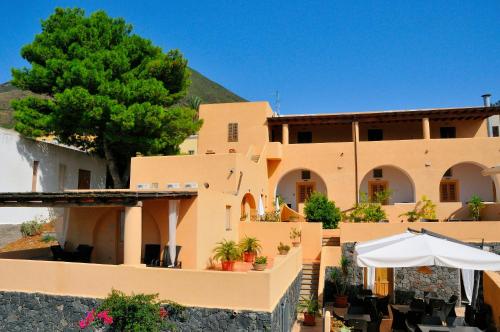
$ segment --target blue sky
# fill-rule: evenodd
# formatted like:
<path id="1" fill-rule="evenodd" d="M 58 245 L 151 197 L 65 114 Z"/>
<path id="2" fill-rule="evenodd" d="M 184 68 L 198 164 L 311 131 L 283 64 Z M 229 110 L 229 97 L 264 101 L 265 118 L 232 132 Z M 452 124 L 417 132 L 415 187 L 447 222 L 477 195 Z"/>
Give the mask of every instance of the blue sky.
<path id="1" fill-rule="evenodd" d="M 10 68 L 26 65 L 19 53 L 21 46 L 31 41 L 35 33 L 40 32 L 40 19 L 48 17 L 55 7 L 82 7 L 89 13 L 102 8 L 112 16 L 121 16 L 134 25 L 135 32 L 150 39 L 164 49 L 179 48 L 188 59 L 190 66 L 249 100 L 268 100 L 273 106 L 275 90 L 281 94 L 281 114 L 306 113 L 323 113 L 481 105 L 480 95 L 486 92 L 493 93 L 493 101 L 500 100 L 500 0 L 471 1 L 265 1 L 50 1 L 1 1 L 0 6 L 2 17 L 0 24 L 0 83 L 10 79 Z"/>

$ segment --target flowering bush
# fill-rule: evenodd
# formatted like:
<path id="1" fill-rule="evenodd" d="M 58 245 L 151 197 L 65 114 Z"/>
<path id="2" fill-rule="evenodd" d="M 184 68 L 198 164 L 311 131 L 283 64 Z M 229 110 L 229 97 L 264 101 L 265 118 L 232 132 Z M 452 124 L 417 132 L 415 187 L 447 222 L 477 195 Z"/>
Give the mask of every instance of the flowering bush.
<path id="1" fill-rule="evenodd" d="M 101 311 L 96 314 L 96 310 L 92 309 L 91 311 L 87 313 L 85 318 L 79 321 L 79 325 L 80 329 L 84 329 L 88 327 L 101 328 L 108 326 L 111 326 L 113 322 L 113 319 L 109 314 L 108 310 Z"/>
<path id="2" fill-rule="evenodd" d="M 113 289 L 110 294 L 97 309 L 92 309 L 79 323 L 80 329 L 92 328 L 95 330 L 132 331 L 149 331 L 153 332 L 160 331 L 173 331 L 175 326 L 169 319 L 173 316 L 179 316 L 184 307 L 172 302 L 166 302 L 168 310 L 157 300 L 157 295 L 135 294 L 128 296 L 121 292 Z M 173 312 L 168 311 L 173 310 Z"/>

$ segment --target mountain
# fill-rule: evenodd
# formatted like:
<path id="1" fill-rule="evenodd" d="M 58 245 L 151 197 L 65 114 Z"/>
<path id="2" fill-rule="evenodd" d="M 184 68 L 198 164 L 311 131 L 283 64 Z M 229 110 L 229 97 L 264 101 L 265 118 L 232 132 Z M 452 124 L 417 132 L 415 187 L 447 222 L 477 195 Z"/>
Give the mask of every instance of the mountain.
<path id="1" fill-rule="evenodd" d="M 246 100 L 230 91 L 221 85 L 209 79 L 193 69 L 191 69 L 191 84 L 186 98 L 193 96 L 199 97 L 203 103 L 213 103 L 236 102 L 246 101 Z M 34 94 L 29 91 L 24 91 L 14 86 L 9 82 L 0 84 L 0 127 L 5 127 L 9 128 L 13 127 L 13 111 L 10 105 L 11 100 L 20 98 Z"/>

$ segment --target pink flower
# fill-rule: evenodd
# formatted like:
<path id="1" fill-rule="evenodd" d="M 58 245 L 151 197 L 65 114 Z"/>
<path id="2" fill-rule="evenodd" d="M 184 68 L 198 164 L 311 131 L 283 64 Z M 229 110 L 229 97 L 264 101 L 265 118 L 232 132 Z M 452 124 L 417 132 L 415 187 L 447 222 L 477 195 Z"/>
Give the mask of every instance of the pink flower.
<path id="1" fill-rule="evenodd" d="M 107 310 L 100 312 L 97 316 L 98 318 L 102 320 L 105 325 L 111 325 L 113 322 L 113 318 L 109 315 L 108 310 Z"/>
<path id="2" fill-rule="evenodd" d="M 95 317 L 95 311 L 93 308 L 91 311 L 87 313 L 85 320 L 86 320 L 87 324 L 89 324 L 94 321 Z"/>
<path id="3" fill-rule="evenodd" d="M 164 317 L 168 316 L 168 313 L 166 309 L 162 307 L 160 309 L 160 317 L 162 318 L 166 318 Z"/>
<path id="4" fill-rule="evenodd" d="M 82 319 L 82 320 L 79 321 L 79 325 L 80 329 L 84 329 L 88 326 L 87 325 L 86 321 Z"/>

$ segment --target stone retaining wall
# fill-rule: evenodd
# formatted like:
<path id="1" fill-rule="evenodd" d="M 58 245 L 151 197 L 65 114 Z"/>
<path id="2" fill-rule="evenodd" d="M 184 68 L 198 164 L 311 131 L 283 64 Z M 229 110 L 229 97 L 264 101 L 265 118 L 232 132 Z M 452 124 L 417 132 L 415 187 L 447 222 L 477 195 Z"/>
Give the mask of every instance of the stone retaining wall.
<path id="1" fill-rule="evenodd" d="M 97 299 L 68 296 L 59 296 L 36 293 L 0 292 L 0 331 L 79 331 L 78 322 L 84 317 L 85 313 L 99 305 L 101 301 Z M 299 298 L 301 279 L 301 274 L 299 274 L 283 296 L 272 313 L 252 311 L 235 311 L 227 309 L 218 309 L 194 307 L 186 307 L 182 314 L 171 317 L 176 324 L 179 331 L 286 331 L 290 331 L 296 316 L 296 308 Z M 283 330 L 283 323 L 290 324 Z"/>

